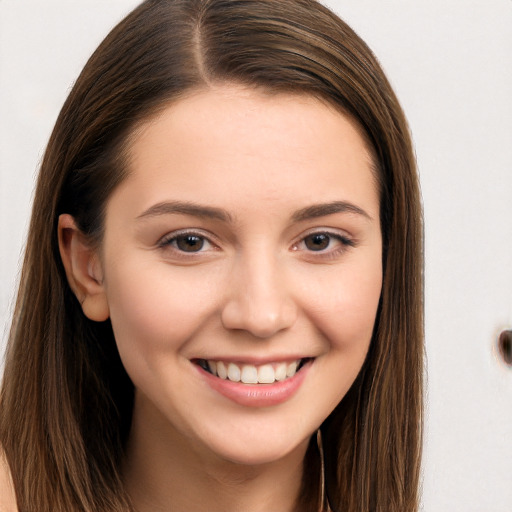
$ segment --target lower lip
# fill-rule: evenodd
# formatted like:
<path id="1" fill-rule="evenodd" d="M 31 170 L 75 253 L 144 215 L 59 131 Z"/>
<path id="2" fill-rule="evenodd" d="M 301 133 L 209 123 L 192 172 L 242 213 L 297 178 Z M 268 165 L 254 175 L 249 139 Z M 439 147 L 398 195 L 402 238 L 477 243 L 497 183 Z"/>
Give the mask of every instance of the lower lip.
<path id="1" fill-rule="evenodd" d="M 256 385 L 230 381 L 226 379 L 222 379 L 208 372 L 199 366 L 197 367 L 202 376 L 210 387 L 215 391 L 234 402 L 240 405 L 248 407 L 266 407 L 278 405 L 288 400 L 297 392 L 304 380 L 308 371 L 312 364 L 312 361 L 308 361 L 294 376 L 281 381 L 277 381 L 272 384 L 260 384 Z"/>

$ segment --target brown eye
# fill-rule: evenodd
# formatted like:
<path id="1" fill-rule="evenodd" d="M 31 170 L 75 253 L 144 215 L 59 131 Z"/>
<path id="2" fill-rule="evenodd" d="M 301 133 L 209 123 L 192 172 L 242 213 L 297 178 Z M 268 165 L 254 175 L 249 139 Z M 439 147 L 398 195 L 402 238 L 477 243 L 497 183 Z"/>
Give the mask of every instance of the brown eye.
<path id="1" fill-rule="evenodd" d="M 313 251 L 321 251 L 326 249 L 330 246 L 331 237 L 329 234 L 323 233 L 315 233 L 308 236 L 304 239 L 304 243 L 307 249 Z"/>
<path id="2" fill-rule="evenodd" d="M 175 240 L 176 247 L 181 251 L 186 252 L 196 252 L 200 251 L 203 247 L 205 243 L 204 238 L 199 236 L 190 234 L 191 235 L 181 235 L 176 237 Z"/>

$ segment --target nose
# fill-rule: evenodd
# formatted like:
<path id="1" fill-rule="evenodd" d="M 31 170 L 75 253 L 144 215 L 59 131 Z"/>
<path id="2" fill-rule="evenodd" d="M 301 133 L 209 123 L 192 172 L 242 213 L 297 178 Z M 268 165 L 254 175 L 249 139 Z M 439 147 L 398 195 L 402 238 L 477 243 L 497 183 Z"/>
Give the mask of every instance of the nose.
<path id="1" fill-rule="evenodd" d="M 297 306 L 287 285 L 285 276 L 279 270 L 273 257 L 255 257 L 238 262 L 230 275 L 226 301 L 222 310 L 222 322 L 225 329 L 246 331 L 258 338 L 268 338 L 283 330 L 290 328 L 295 323 L 297 316 Z"/>

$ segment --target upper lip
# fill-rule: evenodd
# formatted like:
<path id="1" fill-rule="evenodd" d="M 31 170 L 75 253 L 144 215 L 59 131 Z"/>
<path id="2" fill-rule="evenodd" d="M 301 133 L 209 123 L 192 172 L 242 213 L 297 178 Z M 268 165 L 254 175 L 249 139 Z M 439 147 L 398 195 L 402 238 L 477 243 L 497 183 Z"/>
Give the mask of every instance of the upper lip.
<path id="1" fill-rule="evenodd" d="M 247 364 L 257 366 L 273 363 L 289 362 L 315 358 L 313 356 L 292 354 L 290 355 L 281 355 L 261 357 L 251 356 L 210 356 L 196 357 L 191 359 L 191 361 L 198 361 L 202 360 L 211 361 L 219 361 L 238 364 Z"/>

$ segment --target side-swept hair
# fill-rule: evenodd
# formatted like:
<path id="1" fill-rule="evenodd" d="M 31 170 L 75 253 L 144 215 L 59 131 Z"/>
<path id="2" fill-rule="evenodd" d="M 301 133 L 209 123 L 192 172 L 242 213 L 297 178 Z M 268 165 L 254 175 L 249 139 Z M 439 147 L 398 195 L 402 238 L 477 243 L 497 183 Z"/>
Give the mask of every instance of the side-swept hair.
<path id="1" fill-rule="evenodd" d="M 380 197 L 384 282 L 373 336 L 366 362 L 351 389 L 321 427 L 328 505 L 334 512 L 412 512 L 417 510 L 422 433 L 423 309 L 422 215 L 414 157 L 407 125 L 398 101 L 371 50 L 344 22 L 315 0 L 149 0 L 141 4 L 110 33 L 89 60 L 64 105 L 50 139 L 39 174 L 20 285 L 10 336 L 0 400 L 0 442 L 10 465 L 20 512 L 125 512 L 131 510 L 120 472 L 133 404 L 133 386 L 120 361 L 109 320 L 98 324 L 86 318 L 68 285 L 58 251 L 57 220 L 60 213 L 72 214 L 81 230 L 95 243 L 101 244 L 106 201 L 127 172 L 127 142 L 138 124 L 183 95 L 214 83 L 232 82 L 274 93 L 289 92 L 311 95 L 331 104 L 357 123 L 374 155 Z M 314 443 L 306 456 L 300 510 L 318 512 L 319 484 L 312 477 Z"/>

